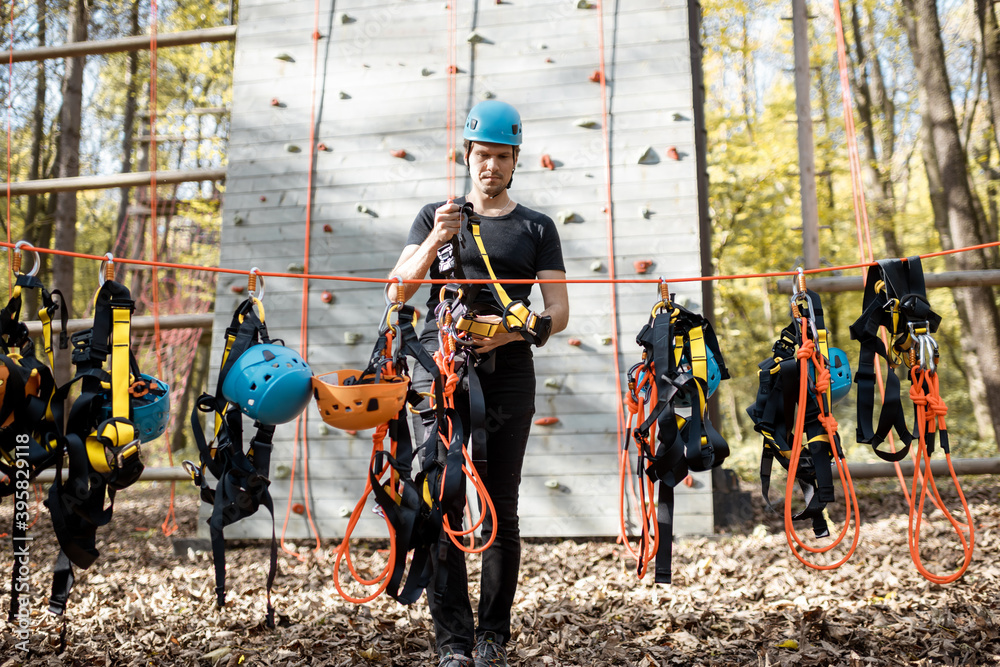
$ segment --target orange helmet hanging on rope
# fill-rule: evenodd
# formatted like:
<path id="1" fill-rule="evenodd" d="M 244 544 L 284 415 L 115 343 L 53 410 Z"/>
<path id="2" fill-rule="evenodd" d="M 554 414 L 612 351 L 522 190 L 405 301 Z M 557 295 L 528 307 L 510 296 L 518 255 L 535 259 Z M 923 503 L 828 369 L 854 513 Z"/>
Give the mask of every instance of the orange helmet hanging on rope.
<path id="1" fill-rule="evenodd" d="M 404 404 L 409 386 L 409 378 L 399 375 L 365 376 L 358 370 L 344 369 L 313 377 L 312 384 L 320 415 L 325 423 L 344 430 L 362 430 L 376 427 L 397 415 Z M 333 375 L 334 383 L 322 379 Z"/>

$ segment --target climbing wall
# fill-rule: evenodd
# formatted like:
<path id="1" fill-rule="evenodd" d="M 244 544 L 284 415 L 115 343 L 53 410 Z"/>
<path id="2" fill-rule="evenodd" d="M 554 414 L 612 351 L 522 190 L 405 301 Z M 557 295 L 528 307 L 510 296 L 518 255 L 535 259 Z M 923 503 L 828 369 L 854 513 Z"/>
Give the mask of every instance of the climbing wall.
<path id="1" fill-rule="evenodd" d="M 243 0 L 240 7 L 221 263 L 226 267 L 300 273 L 306 264 L 307 207 L 311 205 L 308 268 L 311 274 L 383 278 L 394 265 L 421 204 L 447 198 L 448 12 L 444 0 L 321 0 L 317 9 L 312 0 Z M 604 23 L 608 115 L 603 114 L 599 67 L 600 16 L 591 2 L 572 0 L 464 0 L 458 5 L 458 125 L 472 105 L 491 96 L 514 104 L 523 116 L 524 140 L 512 198 L 558 220 L 569 278 L 609 277 L 608 172 L 612 181 L 614 261 L 618 277 L 692 277 L 701 272 L 688 15 L 686 0 L 638 0 L 607 4 Z M 569 286 L 572 311 L 569 327 L 537 352 L 537 418 L 557 417 L 555 424 L 533 426 L 522 482 L 521 529 L 525 536 L 594 536 L 618 534 L 618 515 L 615 357 L 611 338 L 617 323 L 622 373 L 640 358 L 634 338 L 658 296 L 654 285 L 617 286 L 617 320 L 611 316 L 611 287 L 605 283 Z M 381 286 L 368 283 L 312 280 L 304 300 L 301 279 L 268 278 L 264 300 L 270 334 L 299 349 L 303 304 L 308 316 L 308 360 L 316 373 L 365 365 L 384 306 Z M 349 434 L 325 427 L 312 404 L 307 413 L 308 477 L 313 516 L 322 538 L 341 537 L 349 510 L 363 490 L 372 432 Z M 301 448 L 293 463 L 294 425 L 278 427 L 272 469 L 279 532 L 289 503 L 303 502 L 303 459 Z M 700 474 L 678 489 L 676 533 L 701 534 L 713 531 L 710 475 Z M 218 281 L 213 368 L 219 365 L 222 335 L 247 281 L 225 276 Z M 227 537 L 270 537 L 269 517 L 263 512 L 227 530 Z M 382 520 L 369 513 L 356 530 L 358 536 L 385 536 Z M 681 302 L 700 310 L 700 287 L 682 283 L 675 285 Z M 291 513 L 285 535 L 299 539 L 310 534 L 305 516 Z M 468 190 L 464 169 L 459 164 L 457 190 Z M 315 138 L 310 146 L 310 117 L 315 110 Z M 312 202 L 308 196 L 313 148 Z M 314 61 L 312 34 L 320 34 Z M 417 297 L 423 311 L 427 287 Z M 542 304 L 536 287 L 532 302 Z"/>

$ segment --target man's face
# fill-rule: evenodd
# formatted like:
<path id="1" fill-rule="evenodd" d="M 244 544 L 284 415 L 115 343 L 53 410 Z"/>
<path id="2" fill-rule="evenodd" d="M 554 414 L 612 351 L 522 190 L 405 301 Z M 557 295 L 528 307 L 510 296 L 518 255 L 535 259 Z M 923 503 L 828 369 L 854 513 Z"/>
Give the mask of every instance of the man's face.
<path id="1" fill-rule="evenodd" d="M 501 144 L 473 142 L 468 157 L 468 165 L 473 182 L 476 188 L 489 197 L 494 197 L 503 192 L 511 178 L 515 166 L 514 147 L 509 145 Z"/>

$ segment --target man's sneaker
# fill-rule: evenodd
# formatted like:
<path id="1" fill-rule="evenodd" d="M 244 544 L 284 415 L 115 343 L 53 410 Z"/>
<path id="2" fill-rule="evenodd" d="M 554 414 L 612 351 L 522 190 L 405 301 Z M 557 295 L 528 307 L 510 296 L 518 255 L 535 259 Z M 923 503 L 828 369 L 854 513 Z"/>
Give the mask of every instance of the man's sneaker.
<path id="1" fill-rule="evenodd" d="M 508 663 L 506 657 L 506 650 L 496 634 L 491 632 L 486 632 L 478 640 L 473 651 L 474 663 L 475 667 L 508 667 Z"/>
<path id="2" fill-rule="evenodd" d="M 438 667 L 474 667 L 473 659 L 462 654 L 452 652 L 451 650 L 446 650 L 445 654 L 441 657 Z"/>

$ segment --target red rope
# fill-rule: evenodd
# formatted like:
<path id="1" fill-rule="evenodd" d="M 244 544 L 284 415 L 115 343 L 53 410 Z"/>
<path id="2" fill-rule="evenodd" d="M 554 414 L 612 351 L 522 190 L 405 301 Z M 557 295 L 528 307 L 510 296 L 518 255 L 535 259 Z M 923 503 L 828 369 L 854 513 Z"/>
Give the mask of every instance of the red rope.
<path id="1" fill-rule="evenodd" d="M 604 170 L 606 186 L 606 201 L 605 205 L 606 221 L 608 274 L 610 279 L 614 282 L 616 274 L 615 264 L 616 258 L 614 239 L 614 222 L 612 192 L 611 149 L 610 142 L 604 35 L 605 31 L 604 20 L 604 2 L 599 2 L 597 11 L 598 19 L 598 41 L 603 143 L 604 147 Z M 622 394 L 618 324 L 617 293 L 613 282 L 610 287 L 610 310 L 612 347 L 614 362 L 614 373 L 616 385 L 616 396 L 620 398 Z M 623 406 L 620 400 L 616 402 L 616 414 L 617 442 L 623 442 L 626 421 Z"/>
<path id="2" fill-rule="evenodd" d="M 312 33 L 312 84 L 310 109 L 309 162 L 306 197 L 303 274 L 308 276 L 311 252 L 311 231 L 316 152 L 315 125 L 318 65 L 319 21 L 319 0 L 314 3 L 314 29 Z M 309 486 L 308 445 L 308 411 L 303 411 L 296 419 L 288 502 L 282 528 L 281 541 L 282 550 L 303 562 L 305 557 L 286 548 L 285 543 L 285 535 L 292 505 L 291 501 L 294 490 L 295 474 L 297 453 L 301 442 L 303 469 L 303 503 L 309 528 L 315 540 L 315 550 L 321 550 L 319 533 L 312 516 Z M 300 334 L 300 353 L 304 361 L 308 360 L 309 279 L 307 276 L 302 283 Z"/>

